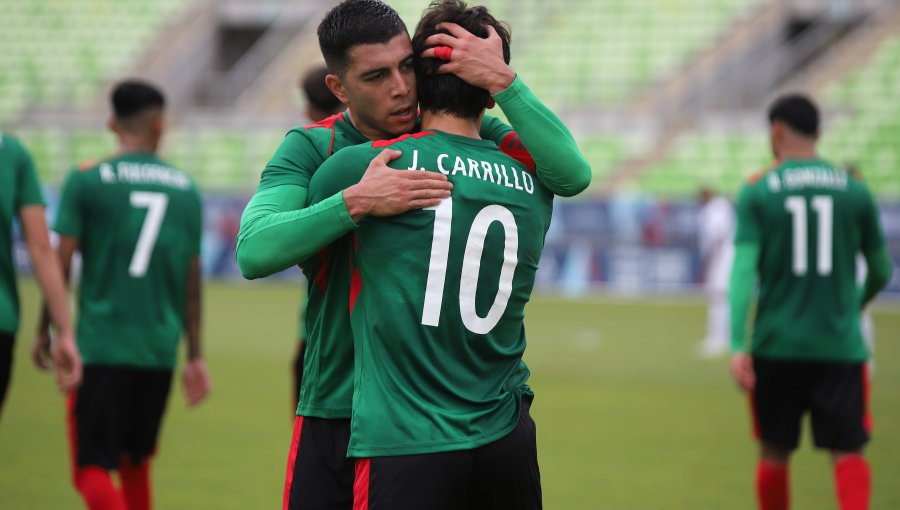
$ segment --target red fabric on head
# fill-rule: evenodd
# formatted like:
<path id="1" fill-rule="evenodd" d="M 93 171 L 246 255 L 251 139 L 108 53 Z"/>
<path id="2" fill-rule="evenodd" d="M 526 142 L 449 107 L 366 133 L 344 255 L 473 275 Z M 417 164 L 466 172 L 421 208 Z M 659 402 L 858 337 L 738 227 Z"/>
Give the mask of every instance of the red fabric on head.
<path id="1" fill-rule="evenodd" d="M 437 59 L 446 61 L 450 61 L 453 49 L 447 46 L 438 46 L 434 48 L 434 55 Z"/>

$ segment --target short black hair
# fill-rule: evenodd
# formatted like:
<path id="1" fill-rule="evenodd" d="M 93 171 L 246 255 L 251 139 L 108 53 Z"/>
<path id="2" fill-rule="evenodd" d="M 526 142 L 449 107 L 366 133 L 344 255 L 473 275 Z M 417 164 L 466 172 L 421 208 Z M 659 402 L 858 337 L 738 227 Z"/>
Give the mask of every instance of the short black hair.
<path id="1" fill-rule="evenodd" d="M 153 85 L 144 81 L 135 79 L 129 79 L 120 82 L 114 86 L 111 96 L 112 106 L 116 119 L 125 120 L 132 118 L 148 109 L 155 108 L 163 109 L 165 105 L 165 100 L 161 91 Z"/>
<path id="2" fill-rule="evenodd" d="M 443 22 L 456 23 L 471 33 L 482 38 L 488 38 L 487 26 L 492 26 L 497 32 L 503 43 L 503 56 L 506 63 L 510 62 L 510 31 L 507 25 L 495 19 L 484 6 L 469 7 L 461 0 L 438 0 L 433 2 L 425 12 L 418 25 L 412 41 L 417 82 L 417 90 L 420 107 L 424 110 L 435 112 L 443 112 L 463 118 L 477 118 L 485 108 L 490 95 L 487 90 L 473 86 L 453 74 L 439 74 L 435 71 L 445 62 L 435 58 L 421 58 L 421 53 L 430 46 L 425 46 L 425 40 L 432 35 L 443 31 L 436 30 L 436 24 Z"/>
<path id="3" fill-rule="evenodd" d="M 406 27 L 396 10 L 379 0 L 344 0 L 328 12 L 318 26 L 317 33 L 320 49 L 330 72 L 340 76 L 347 70 L 347 51 L 354 46 L 364 44 L 384 44 L 400 34 L 407 34 Z"/>
<path id="4" fill-rule="evenodd" d="M 792 130 L 809 137 L 815 137 L 819 129 L 819 112 L 813 101 L 806 95 L 795 93 L 781 96 L 776 99 L 771 106 L 768 113 L 769 123 L 779 121 L 788 125 Z"/>
<path id="5" fill-rule="evenodd" d="M 341 102 L 331 91 L 328 87 L 325 80 L 328 73 L 327 67 L 323 66 L 319 66 L 306 73 L 301 81 L 300 85 L 306 98 L 311 105 L 318 110 L 324 113 L 328 113 L 338 111 L 342 106 Z"/>

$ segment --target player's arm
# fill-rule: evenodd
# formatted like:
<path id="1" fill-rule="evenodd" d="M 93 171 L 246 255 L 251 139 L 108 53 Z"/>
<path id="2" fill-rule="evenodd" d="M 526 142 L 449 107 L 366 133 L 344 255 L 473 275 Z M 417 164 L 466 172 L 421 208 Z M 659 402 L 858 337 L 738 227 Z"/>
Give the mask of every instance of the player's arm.
<path id="1" fill-rule="evenodd" d="M 755 375 L 753 371 L 749 337 L 747 330 L 748 317 L 753 294 L 760 251 L 760 229 L 753 211 L 752 187 L 745 187 L 741 194 L 736 208 L 737 216 L 737 227 L 735 237 L 735 253 L 729 285 L 729 300 L 731 319 L 732 376 L 742 389 L 749 391 L 755 386 Z"/>
<path id="2" fill-rule="evenodd" d="M 187 359 L 183 373 L 183 388 L 189 406 L 193 406 L 201 402 L 208 394 L 210 390 L 210 381 L 201 350 L 201 317 L 202 303 L 201 278 L 201 268 L 199 256 L 195 256 L 191 261 L 186 279 L 186 288 L 184 320 L 185 331 L 187 338 Z"/>
<path id="3" fill-rule="evenodd" d="M 864 308 L 890 280 L 893 270 L 893 262 L 888 249 L 880 223 L 876 204 L 867 190 L 863 190 L 865 200 L 862 218 L 861 239 L 862 249 L 868 269 L 866 279 L 863 286 L 860 301 L 860 309 Z"/>
<path id="4" fill-rule="evenodd" d="M 31 351 L 32 358 L 38 368 L 49 369 L 49 361 L 53 359 L 58 387 L 64 392 L 78 385 L 81 379 L 82 365 L 75 341 L 74 331 L 67 305 L 67 297 L 64 279 L 57 256 L 50 243 L 44 208 L 39 186 L 30 156 L 23 150 L 18 166 L 18 170 L 22 177 L 19 181 L 22 188 L 17 196 L 24 197 L 20 204 L 19 215 L 32 265 L 42 291 L 44 302 L 41 307 L 43 317 L 36 332 Z M 51 345 L 49 329 L 51 319 L 57 330 L 57 341 Z"/>
<path id="5" fill-rule="evenodd" d="M 372 169 L 390 171 L 397 171 L 387 167 L 387 163 L 399 156 L 400 152 L 388 149 L 378 152 L 373 149 L 368 145 L 352 147 L 340 151 L 322 165 L 310 181 L 308 202 L 312 207 L 334 195 L 341 196 L 351 192 L 352 188 L 369 175 Z M 351 211 L 348 205 L 346 213 L 358 223 L 364 216 L 355 211 Z M 430 172 L 406 171 L 411 174 L 422 174 Z"/>
<path id="6" fill-rule="evenodd" d="M 422 200 L 433 206 L 440 200 L 432 197 L 448 195 L 451 186 L 443 174 L 430 173 L 425 179 L 416 176 L 421 172 L 409 172 L 390 169 L 382 165 L 362 182 L 342 194 L 336 193 L 312 206 L 306 207 L 309 178 L 317 169 L 308 167 L 315 149 L 310 139 L 291 131 L 264 172 L 260 186 L 243 212 L 237 243 L 237 261 L 244 278 L 253 279 L 269 275 L 301 262 L 355 227 L 354 220 L 369 214 L 386 216 L 400 213 L 419 206 Z"/>
<path id="7" fill-rule="evenodd" d="M 557 116 L 539 100 L 505 62 L 502 53 L 502 41 L 492 27 L 488 27 L 489 36 L 485 39 L 475 36 L 458 25 L 451 23 L 440 23 L 437 28 L 446 29 L 450 34 L 434 34 L 426 40 L 426 44 L 448 46 L 453 48 L 450 61 L 440 66 L 440 72 L 455 74 L 468 83 L 488 90 L 506 115 L 521 141 L 517 140 L 511 129 L 503 125 L 492 124 L 498 120 L 486 117 L 482 127 L 482 137 L 494 141 L 506 152 L 526 152 L 518 144 L 524 145 L 533 160 L 538 177 L 549 190 L 560 196 L 573 196 L 585 190 L 591 182 L 592 172 L 589 164 L 577 146 L 571 133 Z M 423 51 L 422 57 L 434 57 L 434 48 Z"/>

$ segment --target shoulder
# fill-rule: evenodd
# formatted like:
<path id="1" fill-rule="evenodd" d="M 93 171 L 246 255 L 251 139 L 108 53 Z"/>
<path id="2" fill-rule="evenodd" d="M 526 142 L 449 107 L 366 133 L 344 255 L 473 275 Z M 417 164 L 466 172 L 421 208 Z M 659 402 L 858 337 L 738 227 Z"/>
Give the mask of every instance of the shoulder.
<path id="1" fill-rule="evenodd" d="M 771 173 L 776 171 L 779 167 L 779 163 L 775 161 L 751 173 L 747 178 L 745 184 L 748 186 L 752 186 L 757 184 L 766 176 Z"/>
<path id="2" fill-rule="evenodd" d="M 405 134 L 399 137 L 393 139 L 376 141 L 372 142 L 371 146 L 375 149 L 389 148 L 404 141 L 421 139 L 426 137 L 435 135 L 435 132 L 429 131 L 420 131 L 420 132 L 409 134 Z"/>

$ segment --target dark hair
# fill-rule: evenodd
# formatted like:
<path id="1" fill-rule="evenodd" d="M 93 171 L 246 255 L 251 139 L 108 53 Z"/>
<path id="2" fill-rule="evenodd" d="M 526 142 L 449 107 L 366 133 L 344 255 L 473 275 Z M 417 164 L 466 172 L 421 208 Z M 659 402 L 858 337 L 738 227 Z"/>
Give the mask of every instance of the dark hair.
<path id="1" fill-rule="evenodd" d="M 808 137 L 814 137 L 818 133 L 819 125 L 819 112 L 813 101 L 803 94 L 787 94 L 776 99 L 769 109 L 768 116 L 770 123 L 778 121 L 785 123 L 793 130 Z"/>
<path id="2" fill-rule="evenodd" d="M 398 35 L 407 33 L 406 26 L 396 11 L 380 0 L 345 0 L 328 12 L 319 24 L 317 31 L 320 49 L 330 71 L 340 76 L 347 70 L 347 51 L 354 46 L 364 44 L 381 44 L 389 41 Z"/>
<path id="3" fill-rule="evenodd" d="M 445 62 L 435 58 L 421 58 L 421 53 L 430 46 L 425 46 L 425 40 L 432 35 L 441 32 L 434 27 L 440 22 L 454 22 L 476 36 L 484 38 L 488 36 L 487 26 L 493 26 L 503 42 L 503 55 L 506 63 L 510 62 L 510 31 L 505 24 L 496 20 L 484 6 L 469 7 L 461 0 L 439 0 L 433 2 L 425 12 L 417 27 L 412 43 L 417 82 L 417 90 L 420 107 L 424 110 L 436 112 L 444 112 L 463 118 L 474 118 L 479 116 L 485 108 L 490 96 L 488 91 L 469 84 L 452 74 L 439 74 L 435 71 Z"/>
<path id="4" fill-rule="evenodd" d="M 164 108 L 165 102 L 162 92 L 154 86 L 141 80 L 129 79 L 120 82 L 115 86 L 111 95 L 112 106 L 116 119 L 127 120 L 151 108 Z"/>
<path id="5" fill-rule="evenodd" d="M 324 113 L 330 113 L 338 111 L 342 106 L 341 102 L 331 91 L 326 84 L 325 79 L 328 73 L 327 67 L 323 66 L 319 66 L 307 72 L 301 81 L 300 85 L 306 98 L 311 105 L 318 110 Z"/>

